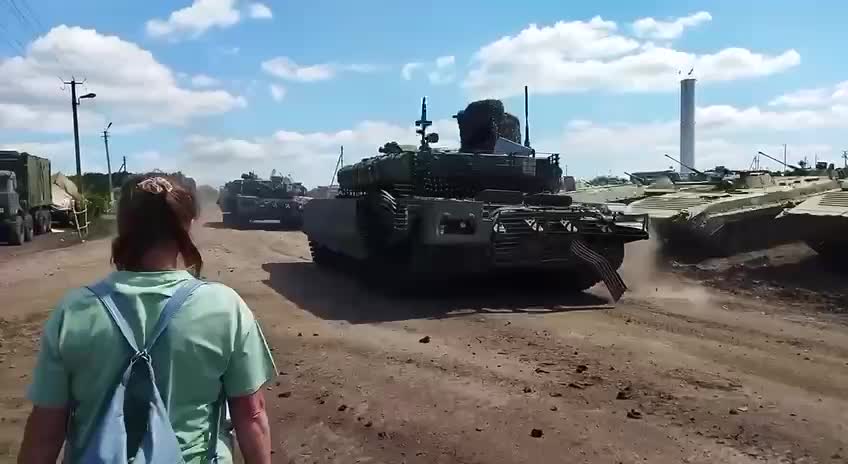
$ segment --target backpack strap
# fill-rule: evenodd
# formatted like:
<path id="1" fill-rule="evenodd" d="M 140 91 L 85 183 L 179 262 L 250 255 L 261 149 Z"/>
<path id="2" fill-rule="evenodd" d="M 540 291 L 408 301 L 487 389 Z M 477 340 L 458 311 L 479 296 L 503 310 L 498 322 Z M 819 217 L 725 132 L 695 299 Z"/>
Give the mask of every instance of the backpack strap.
<path id="1" fill-rule="evenodd" d="M 126 320 L 118 309 L 112 297 L 114 288 L 109 281 L 103 280 L 94 285 L 87 287 L 98 299 L 106 309 L 108 313 L 131 348 L 134 353 L 138 353 L 139 349 L 134 336 L 133 332 L 130 328 Z"/>
<path id="2" fill-rule="evenodd" d="M 149 352 L 152 348 L 162 333 L 165 331 L 174 315 L 178 312 L 191 294 L 199 287 L 206 283 L 197 279 L 190 279 L 181 285 L 167 302 L 163 309 L 150 337 L 146 343 L 143 352 Z"/>
<path id="3" fill-rule="evenodd" d="M 216 401 L 217 412 L 215 420 L 211 425 L 210 436 L 210 442 L 207 449 L 206 464 L 218 464 L 218 458 L 217 449 L 220 432 L 220 428 L 225 418 L 226 397 L 223 388 L 217 402 Z"/>

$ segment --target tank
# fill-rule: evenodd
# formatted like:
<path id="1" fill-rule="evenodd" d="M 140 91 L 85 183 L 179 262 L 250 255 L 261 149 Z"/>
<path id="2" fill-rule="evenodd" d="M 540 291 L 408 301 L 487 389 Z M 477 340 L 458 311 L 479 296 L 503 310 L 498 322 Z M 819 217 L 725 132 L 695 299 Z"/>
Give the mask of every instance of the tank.
<path id="1" fill-rule="evenodd" d="M 631 203 L 625 211 L 630 214 L 648 214 L 654 231 L 663 242 L 700 255 L 723 256 L 742 251 L 761 249 L 796 240 L 798 232 L 775 226 L 775 219 L 787 207 L 822 193 L 839 188 L 839 182 L 831 176 L 810 175 L 778 176 L 768 171 L 725 171 L 721 179 L 708 186 L 701 186 L 649 197 Z"/>
<path id="2" fill-rule="evenodd" d="M 848 180 L 842 179 L 838 189 L 810 197 L 798 204 L 783 211 L 779 218 L 783 226 L 792 230 L 825 260 L 844 267 L 848 267 Z"/>
<path id="3" fill-rule="evenodd" d="M 304 205 L 310 200 L 306 195 L 306 189 L 301 183 L 293 182 L 289 177 L 272 175 L 270 180 L 260 179 L 254 172 L 242 174 L 241 179 L 234 180 L 227 183 L 221 188 L 217 202 L 222 212 L 224 224 L 233 227 L 247 227 L 254 221 L 279 221 L 281 225 L 289 227 L 300 227 L 302 223 L 302 216 Z"/>
<path id="4" fill-rule="evenodd" d="M 459 125 L 462 147 L 458 150 L 435 148 L 439 135 L 425 132 L 432 123 L 426 119 L 426 99 L 422 101 L 421 118 L 415 122 L 422 140 L 417 147 L 389 142 L 378 150 L 381 154 L 342 168 L 337 174 L 339 190 L 335 198 L 311 200 L 305 207 L 303 229 L 308 237 L 313 259 L 319 266 L 356 263 L 389 286 L 456 275 L 483 274 L 504 271 L 537 271 L 557 277 L 557 286 L 582 291 L 603 280 L 614 300 L 618 300 L 627 288 L 616 270 L 624 261 L 624 243 L 648 239 L 647 216 L 613 215 L 598 208 L 574 204 L 568 195 L 558 195 L 562 178 L 558 155 L 536 156 L 534 149 L 521 145 L 518 119 L 504 112 L 500 101 L 473 102 L 455 116 Z"/>

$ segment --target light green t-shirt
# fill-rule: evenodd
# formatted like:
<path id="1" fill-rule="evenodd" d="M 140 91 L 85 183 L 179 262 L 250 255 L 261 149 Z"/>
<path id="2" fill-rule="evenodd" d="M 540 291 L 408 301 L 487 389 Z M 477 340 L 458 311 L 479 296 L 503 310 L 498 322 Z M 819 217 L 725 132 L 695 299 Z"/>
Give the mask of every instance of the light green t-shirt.
<path id="1" fill-rule="evenodd" d="M 187 463 L 203 463 L 208 448 L 212 422 L 217 419 L 215 405 L 223 388 L 228 397 L 244 396 L 255 392 L 276 375 L 275 365 L 259 326 L 249 308 L 236 292 L 223 284 L 209 283 L 195 290 L 172 320 L 151 351 L 156 383 L 167 409 Z M 28 396 L 35 405 L 47 407 L 70 406 L 74 408 L 70 434 L 71 458 L 79 453 L 98 418 L 98 412 L 108 399 L 120 375 L 127 366 L 131 350 L 101 303 L 87 288 L 70 291 L 48 318 L 42 336 L 41 347 Z M 143 346 L 168 299 L 184 281 L 193 277 L 186 271 L 135 272 L 117 271 L 107 278 L 116 288 L 113 298 L 132 329 L 138 345 Z M 217 446 L 221 464 L 232 463 L 232 444 L 223 431 Z"/>

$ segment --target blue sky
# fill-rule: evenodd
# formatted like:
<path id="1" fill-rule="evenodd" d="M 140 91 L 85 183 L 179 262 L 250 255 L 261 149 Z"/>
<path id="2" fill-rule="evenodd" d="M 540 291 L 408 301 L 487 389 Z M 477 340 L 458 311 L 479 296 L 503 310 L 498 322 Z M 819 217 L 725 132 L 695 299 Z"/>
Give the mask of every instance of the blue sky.
<path id="1" fill-rule="evenodd" d="M 526 83 L 531 90 L 531 135 L 536 149 L 561 152 L 571 174 L 588 177 L 603 173 L 667 167 L 663 153 L 677 153 L 678 117 L 677 70 L 694 67 L 697 80 L 697 158 L 700 168 L 720 164 L 746 168 L 756 150 L 777 151 L 786 143 L 791 157 L 816 156 L 836 161 L 848 144 L 841 136 L 848 124 L 848 67 L 839 55 L 848 3 L 835 1 L 818 2 L 815 8 L 789 1 L 639 2 L 532 2 L 432 1 L 421 4 L 402 2 L 184 0 L 131 2 L 4 0 L 0 9 L 0 66 L 6 84 L 0 89 L 0 138 L 4 147 L 26 149 L 52 158 L 55 170 L 74 171 L 68 88 L 63 90 L 59 77 L 87 78 L 85 90 L 99 95 L 82 103 L 80 116 L 83 170 L 106 170 L 100 131 L 112 121 L 112 157 L 127 156 L 129 169 L 181 169 L 203 182 L 218 184 L 250 168 L 265 176 L 275 167 L 312 185 L 328 183 L 340 144 L 349 162 L 373 154 L 384 141 L 413 139 L 420 98 L 427 95 L 431 116 L 446 145 L 457 142 L 456 127 L 449 117 L 475 97 L 502 97 L 509 111 L 523 112 L 520 95 Z"/>

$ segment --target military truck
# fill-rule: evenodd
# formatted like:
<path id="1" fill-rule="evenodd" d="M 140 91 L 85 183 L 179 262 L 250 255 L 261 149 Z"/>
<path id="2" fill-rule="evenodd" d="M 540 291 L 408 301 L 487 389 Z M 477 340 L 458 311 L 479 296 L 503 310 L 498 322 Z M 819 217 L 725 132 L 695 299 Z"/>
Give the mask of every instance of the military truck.
<path id="1" fill-rule="evenodd" d="M 648 239 L 646 216 L 609 215 L 596 208 L 574 204 L 568 195 L 558 195 L 562 172 L 557 154 L 541 157 L 529 146 L 529 136 L 522 146 L 518 119 L 504 111 L 502 102 L 495 100 L 474 101 L 456 115 L 461 141 L 459 150 L 435 148 L 439 134 L 426 132 L 432 122 L 427 119 L 426 99 L 423 100 L 420 119 L 415 122 L 420 139 L 419 146 L 388 142 L 378 150 L 381 154 L 341 168 L 337 174 L 339 191 L 334 199 L 314 199 L 305 206 L 303 230 L 308 237 L 313 260 L 319 266 L 353 265 L 365 275 L 374 277 L 390 288 L 452 275 L 524 270 L 557 277 L 555 286 L 580 292 L 603 280 L 615 301 L 627 288 L 616 270 L 623 262 L 625 243 Z"/>
<path id="2" fill-rule="evenodd" d="M 306 195 L 306 189 L 301 183 L 293 182 L 289 177 L 272 175 L 270 180 L 261 179 L 252 171 L 241 176 L 241 178 L 227 183 L 221 188 L 217 203 L 222 212 L 224 224 L 233 227 L 248 227 L 253 221 L 270 220 L 278 220 L 282 226 L 297 227 L 301 226 L 303 208 L 309 199 Z"/>
<path id="3" fill-rule="evenodd" d="M 8 244 L 20 245 L 24 242 L 32 240 L 34 235 L 50 233 L 51 228 L 51 218 L 52 190 L 50 168 L 50 161 L 25 152 L 11 151 L 0 151 L 0 233 Z"/>
<path id="4" fill-rule="evenodd" d="M 805 242 L 825 260 L 848 268 L 848 180 L 841 180 L 839 189 L 810 197 L 804 201 L 782 212 L 779 217 L 780 227 L 792 230 L 797 237 Z"/>
<path id="5" fill-rule="evenodd" d="M 770 171 L 731 171 L 727 170 L 722 180 L 706 189 L 700 188 L 691 188 L 656 196 L 650 196 L 629 204 L 626 211 L 631 214 L 648 214 L 654 231 L 658 234 L 659 238 L 670 245 L 703 255 L 719 256 L 732 254 L 736 252 L 767 248 L 774 245 L 795 240 L 798 233 L 782 227 L 776 227 L 775 218 L 785 209 L 815 195 L 838 188 L 838 181 L 830 176 L 774 176 Z"/>

